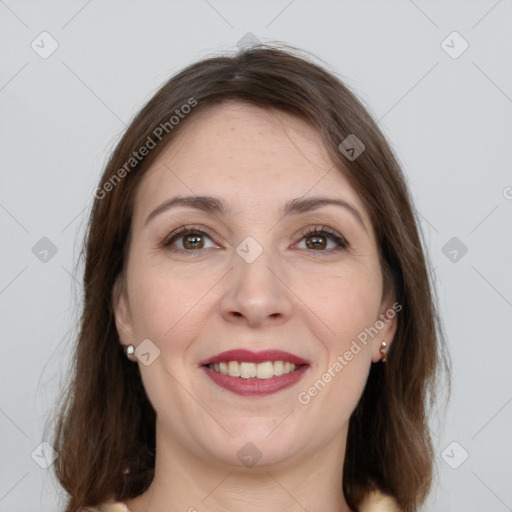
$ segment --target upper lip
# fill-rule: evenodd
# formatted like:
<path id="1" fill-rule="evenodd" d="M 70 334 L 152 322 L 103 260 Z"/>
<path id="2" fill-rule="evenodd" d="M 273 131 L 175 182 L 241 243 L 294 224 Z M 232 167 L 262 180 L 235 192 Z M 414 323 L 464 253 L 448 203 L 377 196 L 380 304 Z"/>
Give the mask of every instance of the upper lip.
<path id="1" fill-rule="evenodd" d="M 217 364 L 230 361 L 260 363 L 270 361 L 288 361 L 296 365 L 310 364 L 306 360 L 294 354 L 285 351 L 277 350 L 267 350 L 256 352 L 243 349 L 235 349 L 233 350 L 225 351 L 204 360 L 199 363 L 200 366 L 212 364 Z"/>

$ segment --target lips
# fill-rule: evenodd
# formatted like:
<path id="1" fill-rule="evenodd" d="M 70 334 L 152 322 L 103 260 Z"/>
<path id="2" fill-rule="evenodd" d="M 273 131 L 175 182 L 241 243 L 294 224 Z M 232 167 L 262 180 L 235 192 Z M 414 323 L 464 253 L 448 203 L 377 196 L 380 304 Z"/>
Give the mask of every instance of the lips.
<path id="1" fill-rule="evenodd" d="M 199 363 L 199 366 L 205 366 L 211 364 L 218 364 L 222 362 L 227 362 L 231 361 L 255 363 L 261 363 L 269 361 L 279 361 L 290 362 L 298 366 L 305 365 L 309 365 L 309 362 L 294 354 L 279 350 L 268 350 L 257 352 L 253 352 L 241 349 L 236 349 L 223 352 L 204 360 Z"/>
<path id="2" fill-rule="evenodd" d="M 288 352 L 277 350 L 270 350 L 255 352 L 240 349 L 223 352 L 200 362 L 199 366 L 213 383 L 220 387 L 242 396 L 262 396 L 274 393 L 294 385 L 302 378 L 309 368 L 309 364 L 306 360 Z M 265 376 L 260 375 L 260 371 L 262 366 L 274 366 L 274 375 L 267 373 L 269 369 L 265 369 Z M 233 372 L 231 366 L 238 368 L 242 367 L 241 374 L 237 371 Z M 248 367 L 252 374 L 247 373 Z M 227 363 L 230 371 L 226 370 Z M 225 374 L 234 373 L 238 375 Z M 255 372 L 255 367 L 259 368 Z M 276 371 L 277 366 L 280 370 Z"/>

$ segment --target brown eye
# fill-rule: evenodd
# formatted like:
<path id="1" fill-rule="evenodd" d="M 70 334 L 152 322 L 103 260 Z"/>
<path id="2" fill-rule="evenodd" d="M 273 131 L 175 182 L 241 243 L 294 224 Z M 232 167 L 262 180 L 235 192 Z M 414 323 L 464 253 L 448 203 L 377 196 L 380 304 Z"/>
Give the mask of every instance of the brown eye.
<path id="1" fill-rule="evenodd" d="M 325 226 L 316 226 L 305 230 L 301 233 L 302 238 L 305 242 L 306 248 L 314 252 L 321 252 L 329 253 L 333 251 L 337 251 L 343 249 L 347 249 L 349 245 L 345 238 L 335 231 Z M 335 246 L 327 247 L 330 240 Z"/>
<path id="2" fill-rule="evenodd" d="M 203 235 L 199 234 L 188 234 L 190 235 L 186 235 L 182 236 L 183 242 L 183 246 L 187 249 L 198 249 L 203 248 L 204 242 L 202 239 Z"/>
<path id="3" fill-rule="evenodd" d="M 306 237 L 306 245 L 307 245 L 309 249 L 324 249 L 327 245 L 326 238 L 324 235 L 320 235 L 314 234 L 316 235 L 309 235 Z"/>
<path id="4" fill-rule="evenodd" d="M 180 253 L 193 253 L 202 249 L 209 248 L 205 246 L 205 239 L 211 240 L 211 237 L 203 231 L 185 226 L 171 234 L 167 239 L 162 242 L 161 246 L 167 248 L 173 252 Z M 210 247 L 216 247 L 214 243 Z"/>

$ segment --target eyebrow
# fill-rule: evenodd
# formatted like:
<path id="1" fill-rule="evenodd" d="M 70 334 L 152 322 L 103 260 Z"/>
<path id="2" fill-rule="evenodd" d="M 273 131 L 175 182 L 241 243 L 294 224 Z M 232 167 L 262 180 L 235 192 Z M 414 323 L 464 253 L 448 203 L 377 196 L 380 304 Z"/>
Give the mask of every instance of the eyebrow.
<path id="1" fill-rule="evenodd" d="M 153 210 L 148 216 L 144 225 L 146 225 L 154 218 L 158 215 L 173 208 L 180 207 L 187 207 L 197 209 L 209 213 L 221 215 L 229 215 L 233 212 L 226 202 L 221 199 L 210 196 L 178 196 L 165 201 Z M 319 197 L 299 198 L 293 199 L 286 203 L 281 212 L 281 216 L 295 215 L 316 210 L 323 207 L 331 205 L 342 207 L 349 211 L 367 232 L 367 229 L 365 225 L 361 213 L 353 206 L 344 200 L 337 198 Z"/>

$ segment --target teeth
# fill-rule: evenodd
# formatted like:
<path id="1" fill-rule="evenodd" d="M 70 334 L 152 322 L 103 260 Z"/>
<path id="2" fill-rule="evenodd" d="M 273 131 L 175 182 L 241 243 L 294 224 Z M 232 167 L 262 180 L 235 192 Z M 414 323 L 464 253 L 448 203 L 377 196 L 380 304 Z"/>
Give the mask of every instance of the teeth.
<path id="1" fill-rule="evenodd" d="M 260 363 L 257 365 L 252 365 L 256 367 L 256 375 L 258 379 L 265 379 L 270 378 L 274 376 L 274 372 L 273 363 L 271 362 L 262 362 L 264 363 Z"/>
<path id="2" fill-rule="evenodd" d="M 230 361 L 228 362 L 220 362 L 220 364 L 211 364 L 207 366 L 216 372 L 234 377 L 240 377 L 246 379 L 250 378 L 267 379 L 274 376 L 278 376 L 289 373 L 296 370 L 298 366 L 290 362 L 278 361 L 273 362 L 269 361 L 256 364 L 257 363 Z"/>
<path id="3" fill-rule="evenodd" d="M 235 361 L 230 361 L 228 364 L 228 375 L 236 377 L 240 377 L 241 376 L 239 363 Z"/>
<path id="4" fill-rule="evenodd" d="M 240 375 L 241 377 L 246 379 L 248 378 L 252 378 L 256 377 L 257 373 L 256 365 L 251 363 L 243 362 L 241 363 L 240 364 Z"/>

